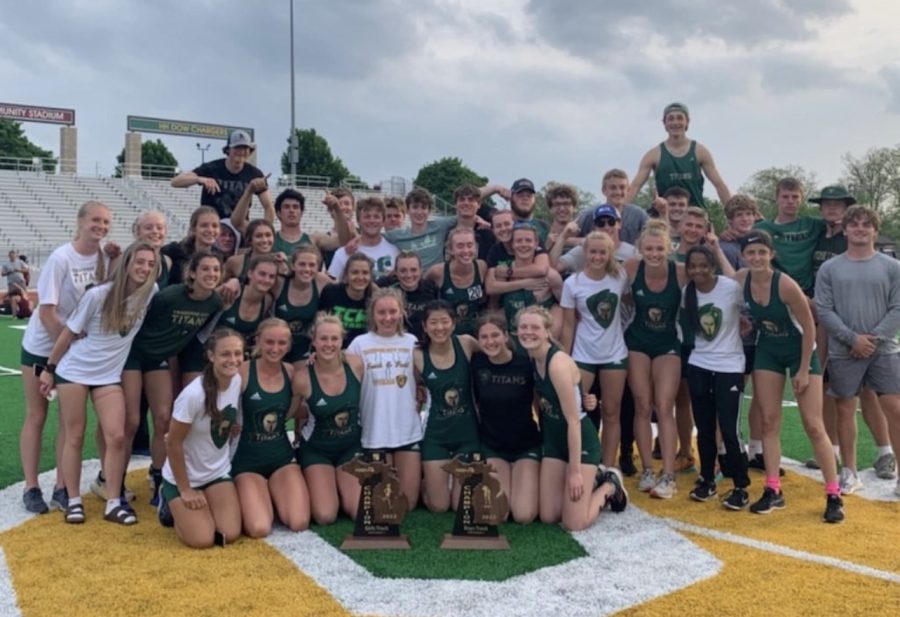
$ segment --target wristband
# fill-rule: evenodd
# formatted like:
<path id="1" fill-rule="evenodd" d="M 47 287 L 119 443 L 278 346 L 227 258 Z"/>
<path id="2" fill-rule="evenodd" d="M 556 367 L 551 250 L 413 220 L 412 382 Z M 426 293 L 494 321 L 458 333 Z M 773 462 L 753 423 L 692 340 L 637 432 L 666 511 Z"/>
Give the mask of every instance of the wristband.
<path id="1" fill-rule="evenodd" d="M 45 371 L 50 374 L 55 376 L 55 370 L 56 372 L 57 365 L 52 363 L 47 363 L 45 366 Z"/>

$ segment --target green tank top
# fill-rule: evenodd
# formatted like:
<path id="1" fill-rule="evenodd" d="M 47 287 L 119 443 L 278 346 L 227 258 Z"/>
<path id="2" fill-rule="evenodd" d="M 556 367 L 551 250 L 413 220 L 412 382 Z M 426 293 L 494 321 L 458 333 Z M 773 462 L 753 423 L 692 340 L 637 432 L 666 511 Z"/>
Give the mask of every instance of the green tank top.
<path id="1" fill-rule="evenodd" d="M 291 379 L 282 365 L 283 387 L 277 392 L 267 392 L 260 385 L 257 373 L 257 360 L 252 360 L 249 367 L 248 384 L 241 397 L 243 423 L 239 441 L 238 454 L 242 448 L 257 447 L 277 441 L 282 441 L 290 448 L 286 428 L 287 415 L 290 408 L 292 396 Z"/>
<path id="2" fill-rule="evenodd" d="M 156 283 L 160 291 L 169 285 L 170 270 L 168 262 L 164 255 L 160 254 L 158 256 L 160 260 L 160 268 Z"/>
<path id="3" fill-rule="evenodd" d="M 317 379 L 315 367 L 309 369 L 311 392 L 308 402 L 313 428 L 306 441 L 311 446 L 324 449 L 342 449 L 350 445 L 360 443 L 361 431 L 359 407 L 361 388 L 359 381 L 347 363 L 342 363 L 346 382 L 343 392 L 336 396 L 330 396 L 323 391 Z"/>
<path id="4" fill-rule="evenodd" d="M 678 334 L 676 325 L 679 307 L 681 302 L 681 291 L 678 284 L 676 264 L 670 261 L 668 265 L 668 274 L 666 286 L 661 292 L 655 292 L 648 287 L 645 280 L 645 265 L 642 260 L 639 265 L 631 290 L 635 309 L 634 319 L 626 331 L 626 342 L 629 348 L 635 351 L 660 347 L 667 347 L 673 344 L 678 344 Z"/>
<path id="5" fill-rule="evenodd" d="M 310 347 L 309 329 L 315 319 L 318 310 L 319 300 L 319 291 L 315 282 L 311 282 L 312 290 L 310 300 L 307 304 L 300 306 L 291 304 L 289 300 L 290 279 L 287 279 L 275 304 L 274 315 L 288 323 L 292 336 L 292 347 L 291 351 L 293 357 L 302 357 L 307 355 Z"/>
<path id="6" fill-rule="evenodd" d="M 546 356 L 543 376 L 538 372 L 536 364 L 532 361 L 534 371 L 535 389 L 539 398 L 538 402 L 541 420 L 541 429 L 545 434 L 545 441 L 547 436 L 562 433 L 564 436 L 567 429 L 567 422 L 557 393 L 549 374 L 549 367 L 553 356 L 562 350 L 555 345 L 551 345 Z M 581 390 L 577 383 L 574 387 L 579 409 L 581 408 Z M 581 412 L 582 418 L 585 413 Z"/>
<path id="7" fill-rule="evenodd" d="M 423 370 L 422 377 L 431 397 L 431 402 L 424 440 L 446 443 L 469 441 L 477 438 L 477 421 L 471 389 L 470 364 L 456 335 L 451 337 L 455 359 L 451 368 L 443 369 L 436 368 L 431 360 L 430 351 L 426 348 L 423 354 Z"/>
<path id="8" fill-rule="evenodd" d="M 282 237 L 280 233 L 276 233 L 272 252 L 275 253 L 282 252 L 289 258 L 295 249 L 301 245 L 306 244 L 312 244 L 312 241 L 307 233 L 303 232 L 298 240 L 294 242 L 289 242 Z"/>
<path id="9" fill-rule="evenodd" d="M 258 326 L 263 320 L 265 316 L 265 301 L 260 302 L 260 310 L 256 317 L 249 321 L 241 318 L 239 308 L 246 288 L 242 288 L 241 293 L 229 308 L 223 311 L 218 321 L 216 328 L 230 328 L 243 335 L 248 346 L 248 350 L 252 346 Z"/>
<path id="10" fill-rule="evenodd" d="M 659 160 L 655 174 L 658 195 L 663 196 L 668 189 L 674 186 L 678 186 L 690 192 L 690 205 L 707 208 L 703 197 L 704 178 L 696 154 L 696 141 L 692 140 L 686 155 L 679 157 L 673 156 L 666 147 L 664 142 L 660 144 L 660 153 Z"/>
<path id="11" fill-rule="evenodd" d="M 450 272 L 450 263 L 445 261 L 443 283 L 440 290 L 441 298 L 449 302 L 456 309 L 457 321 L 454 334 L 475 334 L 475 321 L 481 307 L 487 300 L 484 290 L 477 261 L 474 265 L 474 280 L 468 287 L 462 288 L 454 286 Z"/>
<path id="12" fill-rule="evenodd" d="M 781 272 L 775 270 L 773 274 L 770 285 L 770 298 L 768 304 L 764 306 L 754 301 L 751 290 L 751 276 L 748 272 L 744 285 L 744 296 L 745 304 L 758 330 L 758 346 L 765 343 L 781 345 L 793 339 L 798 340 L 802 339 L 802 333 L 785 303 L 781 300 L 779 292 L 779 283 Z"/>
<path id="13" fill-rule="evenodd" d="M 515 333 L 516 329 L 515 318 L 519 311 L 527 306 L 538 305 L 550 310 L 556 304 L 556 300 L 552 295 L 541 301 L 537 301 L 532 291 L 524 289 L 514 291 L 504 294 L 501 298 L 501 304 L 506 317 L 509 333 Z"/>

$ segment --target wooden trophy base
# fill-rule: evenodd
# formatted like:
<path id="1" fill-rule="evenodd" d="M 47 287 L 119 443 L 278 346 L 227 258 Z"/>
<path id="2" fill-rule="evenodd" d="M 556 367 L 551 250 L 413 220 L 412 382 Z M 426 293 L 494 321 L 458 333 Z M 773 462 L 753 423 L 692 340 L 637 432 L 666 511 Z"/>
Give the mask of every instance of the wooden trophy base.
<path id="1" fill-rule="evenodd" d="M 340 547 L 341 550 L 409 550 L 411 547 L 407 535 L 402 534 L 398 536 L 380 536 L 365 537 L 361 536 L 347 535 Z"/>
<path id="2" fill-rule="evenodd" d="M 508 541 L 503 535 L 492 537 L 466 536 L 460 536 L 446 533 L 440 547 L 441 549 L 460 550 L 509 550 L 510 548 Z"/>

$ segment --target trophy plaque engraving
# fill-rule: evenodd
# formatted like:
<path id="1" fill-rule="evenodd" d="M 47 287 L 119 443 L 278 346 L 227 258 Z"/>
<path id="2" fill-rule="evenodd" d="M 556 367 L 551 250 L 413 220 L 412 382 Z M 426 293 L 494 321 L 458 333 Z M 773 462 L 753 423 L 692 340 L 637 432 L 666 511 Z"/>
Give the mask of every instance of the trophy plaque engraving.
<path id="1" fill-rule="evenodd" d="M 387 462 L 383 453 L 373 452 L 364 457 L 357 457 L 342 466 L 342 470 L 358 478 L 361 485 L 360 499 L 353 534 L 347 535 L 340 549 L 409 549 L 410 545 L 407 537 L 400 533 L 400 526 L 408 510 L 408 500 L 401 492 L 396 470 Z"/>
<path id="2" fill-rule="evenodd" d="M 460 488 L 460 492 L 453 532 L 445 535 L 441 545 L 442 549 L 505 550 L 510 548 L 507 539 L 499 533 L 498 525 L 506 520 L 509 512 L 508 498 L 500 489 L 499 481 L 491 475 L 493 467 L 483 459 L 480 453 L 474 453 L 469 461 L 464 461 L 458 456 L 443 468 L 453 475 Z"/>

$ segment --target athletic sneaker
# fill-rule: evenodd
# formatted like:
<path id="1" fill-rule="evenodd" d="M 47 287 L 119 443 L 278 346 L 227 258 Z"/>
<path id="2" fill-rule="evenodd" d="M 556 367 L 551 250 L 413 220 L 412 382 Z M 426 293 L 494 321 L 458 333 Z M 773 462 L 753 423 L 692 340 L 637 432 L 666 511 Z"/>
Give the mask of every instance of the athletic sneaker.
<path id="1" fill-rule="evenodd" d="M 54 488 L 50 503 L 50 509 L 57 509 L 61 511 L 66 511 L 68 507 L 68 495 L 65 487 L 61 487 L 57 488 Z"/>
<path id="2" fill-rule="evenodd" d="M 897 497 L 900 497 L 900 479 L 898 479 L 898 482 L 894 492 Z"/>
<path id="3" fill-rule="evenodd" d="M 657 482 L 656 475 L 652 469 L 644 469 L 640 478 L 638 486 L 638 490 L 641 492 L 648 492 L 656 486 Z"/>
<path id="4" fill-rule="evenodd" d="M 858 475 L 858 474 L 849 468 L 845 467 L 841 469 L 840 478 L 840 490 L 842 495 L 848 495 L 853 493 L 864 486 Z"/>
<path id="5" fill-rule="evenodd" d="M 26 510 L 29 512 L 37 514 L 46 514 L 49 510 L 47 503 L 44 501 L 41 489 L 38 487 L 33 487 L 24 492 L 23 496 L 23 500 Z"/>
<path id="6" fill-rule="evenodd" d="M 678 454 L 675 460 L 674 469 L 676 473 L 688 473 L 697 471 L 694 458 L 683 454 Z"/>
<path id="7" fill-rule="evenodd" d="M 677 486 L 674 476 L 670 474 L 661 474 L 660 478 L 655 487 L 649 492 L 652 497 L 663 499 L 671 499 L 677 491 Z"/>
<path id="8" fill-rule="evenodd" d="M 771 487 L 765 487 L 763 494 L 759 500 L 750 506 L 750 511 L 757 514 L 768 514 L 777 509 L 783 509 L 787 506 L 782 492 L 776 493 Z"/>
<path id="9" fill-rule="evenodd" d="M 715 497 L 717 493 L 716 482 L 708 482 L 701 477 L 699 477 L 689 495 L 691 499 L 701 502 L 705 502 Z"/>
<path id="10" fill-rule="evenodd" d="M 825 511 L 823 515 L 823 521 L 827 523 L 840 523 L 844 521 L 843 502 L 840 496 L 836 495 L 828 495 L 827 498 Z"/>
<path id="11" fill-rule="evenodd" d="M 765 472 L 765 465 L 763 456 L 760 452 L 753 457 L 748 458 L 748 469 L 750 469 Z M 779 467 L 779 476 L 782 477 L 786 474 L 783 468 Z"/>
<path id="12" fill-rule="evenodd" d="M 609 498 L 607 502 L 612 512 L 619 513 L 626 509 L 628 501 L 628 494 L 624 486 L 623 478 L 620 471 L 615 468 L 610 468 L 603 473 L 602 483 L 610 482 L 615 488 L 615 492 Z"/>
<path id="13" fill-rule="evenodd" d="M 722 501 L 722 506 L 728 509 L 737 511 L 742 510 L 748 506 L 749 502 L 749 496 L 746 490 L 739 488 L 733 488 Z"/>
<path id="14" fill-rule="evenodd" d="M 621 454 L 619 460 L 619 467 L 623 475 L 630 477 L 636 475 L 637 469 L 633 461 L 633 456 L 630 454 Z"/>
<path id="15" fill-rule="evenodd" d="M 174 527 L 174 519 L 167 501 L 160 490 L 159 500 L 159 504 L 157 508 L 158 520 L 163 527 Z"/>
<path id="16" fill-rule="evenodd" d="M 151 467 L 148 471 L 148 478 L 151 488 L 151 493 L 150 506 L 157 507 L 159 503 L 159 495 L 162 483 L 162 474 L 161 470 L 156 470 Z"/>
<path id="17" fill-rule="evenodd" d="M 91 483 L 90 489 L 93 494 L 105 501 L 107 500 L 106 486 L 105 479 L 104 480 L 99 472 L 97 476 Z M 136 496 L 134 492 L 126 487 L 124 486 L 120 496 L 124 497 L 126 502 L 130 502 L 135 500 Z"/>
<path id="18" fill-rule="evenodd" d="M 819 470 L 820 468 L 819 464 L 815 458 L 811 458 L 806 460 L 804 464 L 806 468 L 815 470 Z"/>
<path id="19" fill-rule="evenodd" d="M 878 457 L 873 466 L 877 477 L 881 479 L 894 479 L 896 472 L 896 456 L 892 453 L 887 453 Z"/>

